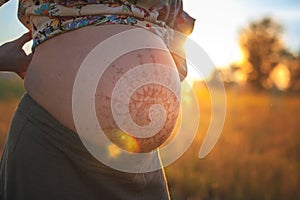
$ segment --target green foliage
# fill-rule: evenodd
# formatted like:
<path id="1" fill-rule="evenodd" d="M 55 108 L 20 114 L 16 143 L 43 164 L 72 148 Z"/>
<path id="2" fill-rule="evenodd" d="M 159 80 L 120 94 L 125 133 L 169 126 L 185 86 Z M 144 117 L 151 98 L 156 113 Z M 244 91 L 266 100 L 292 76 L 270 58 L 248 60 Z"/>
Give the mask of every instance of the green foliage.
<path id="1" fill-rule="evenodd" d="M 239 35 L 239 42 L 240 46 L 243 51 L 245 58 L 244 62 L 237 68 L 233 66 L 233 70 L 241 72 L 241 71 L 247 76 L 247 83 L 257 89 L 268 89 L 289 90 L 300 91 L 300 56 L 293 53 L 287 49 L 282 39 L 282 35 L 283 29 L 282 25 L 271 18 L 267 17 L 260 20 L 253 21 L 246 27 L 242 29 Z M 239 68 L 242 70 L 237 70 Z"/>
<path id="2" fill-rule="evenodd" d="M 279 55 L 284 46 L 283 45 L 281 37 L 282 29 L 283 29 L 281 25 L 270 18 L 263 18 L 263 19 L 256 21 L 251 22 L 249 25 L 240 32 L 240 37 L 239 39 L 240 45 L 246 55 L 246 57 L 249 67 L 246 71 L 248 78 L 248 82 L 252 85 L 259 89 L 265 88 L 269 78 L 269 76 L 272 71 L 280 61 Z"/>
<path id="3" fill-rule="evenodd" d="M 25 90 L 23 85 L 23 81 L 19 80 L 13 80 L 7 79 L 1 80 L 0 78 L 0 100 L 14 99 L 19 98 L 24 94 Z"/>

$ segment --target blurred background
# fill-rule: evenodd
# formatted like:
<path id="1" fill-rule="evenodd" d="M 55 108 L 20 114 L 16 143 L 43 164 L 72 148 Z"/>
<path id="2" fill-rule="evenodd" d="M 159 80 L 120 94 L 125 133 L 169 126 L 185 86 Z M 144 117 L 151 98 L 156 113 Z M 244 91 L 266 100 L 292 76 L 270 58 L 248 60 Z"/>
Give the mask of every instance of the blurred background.
<path id="1" fill-rule="evenodd" d="M 268 199 L 300 199 L 300 94 L 300 0 L 226 0 L 194 1 L 188 0 L 184 2 L 184 9 L 196 20 L 195 29 L 190 38 L 197 43 L 206 51 L 217 67 L 215 71 L 205 71 L 205 66 L 200 66 L 203 70 L 206 80 L 200 80 L 195 72 L 190 71 L 190 77 L 193 81 L 192 90 L 183 90 L 183 98 L 196 93 L 201 112 L 201 117 L 197 136 L 192 145 L 184 155 L 172 165 L 166 168 L 166 175 L 169 181 L 170 192 L 173 199 L 177 200 L 249 199 L 253 200 Z M 211 102 L 206 83 L 215 81 L 218 73 L 222 75 L 226 89 L 227 101 L 227 115 L 222 134 L 216 146 L 208 156 L 200 160 L 198 156 L 199 149 L 202 143 L 211 119 Z M 5 140 L 11 118 L 18 101 L 24 92 L 23 83 L 16 75 L 9 73 L 0 73 L 0 154 L 4 146 Z M 16 38 L 27 30 L 19 23 L 16 16 L 17 2 L 13 0 L 0 8 L 0 44 Z M 189 105 L 188 97 L 183 99 L 183 103 Z M 30 52 L 30 44 L 26 44 L 25 50 Z"/>

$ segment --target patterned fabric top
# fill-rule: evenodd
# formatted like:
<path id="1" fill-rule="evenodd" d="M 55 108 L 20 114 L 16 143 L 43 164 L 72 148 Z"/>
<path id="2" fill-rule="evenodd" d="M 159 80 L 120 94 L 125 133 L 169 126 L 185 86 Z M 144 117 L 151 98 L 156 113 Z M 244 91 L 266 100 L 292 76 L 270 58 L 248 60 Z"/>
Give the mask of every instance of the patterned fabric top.
<path id="1" fill-rule="evenodd" d="M 107 0 L 103 1 L 99 0 L 20 0 L 18 11 L 18 19 L 32 32 L 33 44 L 33 48 L 44 41 L 56 35 L 72 30 L 89 25 L 114 24 L 123 24 L 140 26 L 148 29 L 159 35 L 168 45 L 170 39 L 169 37 L 168 30 L 176 30 L 187 35 L 188 35 L 193 31 L 194 19 L 184 12 L 182 6 L 182 0 Z M 0 0 L 0 6 L 8 1 L 9 0 Z"/>

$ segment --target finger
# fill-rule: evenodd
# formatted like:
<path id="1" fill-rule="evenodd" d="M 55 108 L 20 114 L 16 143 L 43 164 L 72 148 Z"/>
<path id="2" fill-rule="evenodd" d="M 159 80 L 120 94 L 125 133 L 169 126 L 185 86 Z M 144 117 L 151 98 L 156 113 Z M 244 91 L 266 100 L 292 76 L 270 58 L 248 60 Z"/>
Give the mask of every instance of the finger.
<path id="1" fill-rule="evenodd" d="M 22 66 L 20 66 L 20 69 L 23 71 L 27 71 L 27 69 L 32 59 L 33 54 L 29 54 L 29 56 L 28 54 L 24 60 L 24 62 Z"/>
<path id="2" fill-rule="evenodd" d="M 22 58 L 20 58 L 18 63 L 16 63 L 14 72 L 15 72 L 21 76 L 20 73 L 28 71 L 27 70 L 28 66 L 29 66 L 32 59 L 32 54 L 27 55 L 26 56 L 24 52 L 24 56 L 23 54 Z"/>
<path id="3" fill-rule="evenodd" d="M 31 53 L 27 55 L 27 60 L 30 62 L 32 60 L 33 54 Z"/>
<path id="4" fill-rule="evenodd" d="M 31 34 L 32 33 L 28 32 L 24 34 L 16 40 L 16 43 L 20 45 L 21 46 L 25 45 L 24 44 L 32 39 Z"/>

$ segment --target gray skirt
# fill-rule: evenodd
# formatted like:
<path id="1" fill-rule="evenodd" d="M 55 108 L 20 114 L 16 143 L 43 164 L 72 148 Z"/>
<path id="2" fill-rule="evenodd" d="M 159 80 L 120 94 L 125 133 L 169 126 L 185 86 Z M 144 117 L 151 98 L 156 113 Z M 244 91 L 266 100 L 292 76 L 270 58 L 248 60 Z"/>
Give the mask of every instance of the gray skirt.
<path id="1" fill-rule="evenodd" d="M 55 119 L 45 110 L 39 105 L 26 93 L 22 98 L 14 115 L 1 161 L 0 170 L 0 200 L 97 200 L 133 200 L 137 199 L 146 200 L 164 200 L 170 198 L 165 177 L 163 170 L 140 174 L 128 173 L 118 171 L 110 168 L 104 165 L 97 160 L 86 150 L 77 134 L 64 126 Z"/>

